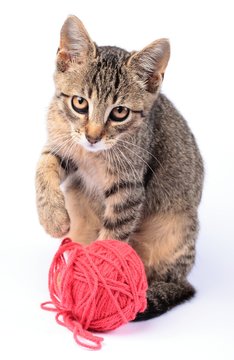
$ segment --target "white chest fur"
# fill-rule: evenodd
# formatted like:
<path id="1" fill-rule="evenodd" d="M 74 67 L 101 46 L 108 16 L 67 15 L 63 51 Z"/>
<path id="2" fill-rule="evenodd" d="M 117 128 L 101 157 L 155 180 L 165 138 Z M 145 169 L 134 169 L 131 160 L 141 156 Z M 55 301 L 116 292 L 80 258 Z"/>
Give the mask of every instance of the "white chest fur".
<path id="1" fill-rule="evenodd" d="M 105 156 L 100 156 L 100 154 L 87 151 L 80 146 L 77 151 L 73 153 L 73 159 L 78 166 L 78 170 L 72 175 L 70 175 L 66 182 L 69 187 L 69 183 L 78 178 L 80 179 L 83 186 L 84 191 L 90 194 L 95 194 L 103 195 L 104 190 L 110 186 L 115 180 L 115 176 L 111 175 L 107 168 L 108 163 Z"/>
<path id="2" fill-rule="evenodd" d="M 98 192 L 102 190 L 104 186 L 102 179 L 101 180 L 99 172 L 97 168 L 92 166 L 93 167 L 88 167 L 88 163 L 86 167 L 80 166 L 77 172 L 77 176 L 82 179 L 82 184 L 83 184 L 87 192 L 91 193 L 96 192 Z"/>
<path id="3" fill-rule="evenodd" d="M 103 192 L 104 189 L 107 185 L 109 181 L 107 174 L 105 159 L 96 156 L 96 154 L 85 154 L 88 155 L 84 157 L 80 159 L 79 158 L 78 164 L 77 177 L 78 175 L 81 179 L 86 191 L 90 193 L 99 192 Z"/>

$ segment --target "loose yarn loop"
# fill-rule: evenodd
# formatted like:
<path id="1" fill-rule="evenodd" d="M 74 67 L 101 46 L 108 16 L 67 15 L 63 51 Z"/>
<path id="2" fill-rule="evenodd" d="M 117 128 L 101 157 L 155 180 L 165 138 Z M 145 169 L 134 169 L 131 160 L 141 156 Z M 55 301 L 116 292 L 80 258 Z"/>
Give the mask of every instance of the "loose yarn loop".
<path id="1" fill-rule="evenodd" d="M 133 248 L 129 245 L 123 242 L 116 240 L 110 240 L 96 241 L 87 246 L 76 243 L 68 239 L 64 239 L 53 259 L 49 273 L 49 288 L 51 301 L 42 304 L 41 307 L 46 310 L 57 312 L 56 321 L 73 332 L 74 338 L 78 344 L 90 349 L 100 349 L 103 338 L 93 334 L 88 330 L 101 331 L 105 331 L 112 330 L 134 319 L 138 312 L 143 312 L 147 304 L 146 298 L 147 282 L 143 263 Z"/>

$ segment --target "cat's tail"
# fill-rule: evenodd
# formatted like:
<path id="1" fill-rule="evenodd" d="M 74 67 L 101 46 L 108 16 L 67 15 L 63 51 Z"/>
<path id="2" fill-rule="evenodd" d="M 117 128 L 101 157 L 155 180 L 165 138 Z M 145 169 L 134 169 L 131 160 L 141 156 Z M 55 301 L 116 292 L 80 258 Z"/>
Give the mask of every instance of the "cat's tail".
<path id="1" fill-rule="evenodd" d="M 177 305 L 178 305 L 192 298 L 196 292 L 193 286 L 186 280 L 177 283 L 169 282 L 159 282 L 153 281 L 150 286 L 147 292 L 147 306 L 146 310 L 142 313 L 138 313 L 134 321 L 138 321 L 147 320 L 161 315 Z"/>

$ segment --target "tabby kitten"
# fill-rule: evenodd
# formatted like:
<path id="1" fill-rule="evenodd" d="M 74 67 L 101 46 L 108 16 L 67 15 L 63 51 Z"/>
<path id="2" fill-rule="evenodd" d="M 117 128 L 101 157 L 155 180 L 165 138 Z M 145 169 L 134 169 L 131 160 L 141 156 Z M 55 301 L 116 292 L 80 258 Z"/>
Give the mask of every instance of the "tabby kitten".
<path id="1" fill-rule="evenodd" d="M 136 319 L 145 319 L 159 315 L 176 305 L 192 297 L 195 291 L 186 278 L 193 265 L 195 256 L 195 244 L 198 228 L 197 210 L 201 197 L 203 178 L 203 166 L 201 157 L 194 138 L 186 122 L 167 98 L 159 92 L 170 55 L 170 47 L 167 38 L 155 41 L 141 51 L 130 53 L 120 48 L 108 46 L 98 47 L 90 38 L 81 21 L 74 16 L 69 16 L 61 30 L 60 46 L 57 55 L 57 68 L 55 74 L 56 91 L 51 103 L 48 115 L 48 139 L 40 158 L 36 173 L 36 184 L 37 204 L 40 222 L 51 236 L 60 238 L 68 234 L 73 240 L 88 244 L 96 239 L 119 239 L 132 245 L 144 262 L 149 284 L 147 310 L 142 314 L 138 315 Z"/>

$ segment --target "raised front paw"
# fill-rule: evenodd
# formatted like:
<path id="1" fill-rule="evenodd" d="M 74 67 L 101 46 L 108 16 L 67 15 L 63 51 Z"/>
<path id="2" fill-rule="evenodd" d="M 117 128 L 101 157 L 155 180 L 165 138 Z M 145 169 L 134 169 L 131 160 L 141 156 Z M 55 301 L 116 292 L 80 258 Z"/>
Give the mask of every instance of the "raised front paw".
<path id="1" fill-rule="evenodd" d="M 65 205 L 64 197 L 61 191 L 57 191 L 49 194 L 49 196 L 43 196 L 44 199 L 38 199 L 38 209 L 39 219 L 41 224 L 44 228 L 47 233 L 53 237 L 60 238 L 67 234 L 70 228 L 70 219 L 67 211 Z"/>

